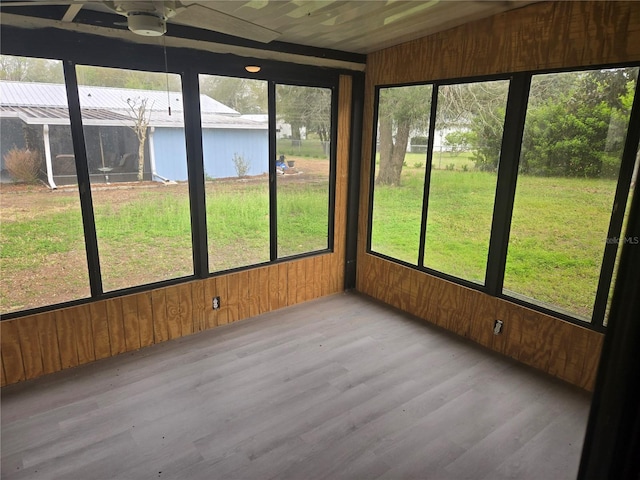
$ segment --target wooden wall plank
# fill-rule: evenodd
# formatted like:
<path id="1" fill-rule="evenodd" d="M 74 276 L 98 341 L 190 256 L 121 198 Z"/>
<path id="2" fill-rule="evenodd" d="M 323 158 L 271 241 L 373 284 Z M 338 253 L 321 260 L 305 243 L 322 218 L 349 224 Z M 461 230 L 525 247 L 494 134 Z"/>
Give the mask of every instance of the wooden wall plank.
<path id="1" fill-rule="evenodd" d="M 295 261 L 296 271 L 296 277 L 297 281 L 296 286 L 296 303 L 301 303 L 306 301 L 306 272 L 305 263 L 302 261 Z"/>
<path id="2" fill-rule="evenodd" d="M 233 317 L 240 312 L 236 294 L 229 281 L 229 276 L 216 277 L 216 289 L 217 295 L 221 297 L 221 299 L 226 299 L 221 305 L 220 309 L 218 310 L 217 319 L 219 325 L 230 323 L 237 320 L 237 316 Z"/>
<path id="3" fill-rule="evenodd" d="M 107 319 L 109 326 L 109 334 L 111 349 L 111 356 L 126 352 L 126 345 L 122 307 L 122 302 L 121 297 L 106 300 Z"/>
<path id="4" fill-rule="evenodd" d="M 334 293 L 330 287 L 330 275 L 333 264 L 332 261 L 332 255 L 324 255 L 320 257 L 322 265 L 320 283 L 321 295 L 324 296 Z"/>
<path id="5" fill-rule="evenodd" d="M 259 305 L 260 285 L 259 270 L 250 270 L 245 272 L 248 276 L 248 287 L 249 309 L 249 316 L 251 317 L 255 316 L 259 314 Z"/>
<path id="6" fill-rule="evenodd" d="M 25 380 L 25 373 L 20 344 L 20 338 L 17 323 L 19 320 L 0 321 L 0 343 L 6 382 L 10 384 Z"/>
<path id="7" fill-rule="evenodd" d="M 193 332 L 199 332 L 206 329 L 205 312 L 205 301 L 204 297 L 205 285 L 205 281 L 195 281 L 191 283 L 193 308 Z"/>
<path id="8" fill-rule="evenodd" d="M 192 283 L 184 283 L 171 288 L 176 288 L 178 293 L 179 303 L 179 315 L 181 327 L 181 336 L 191 335 L 194 331 L 193 307 L 192 292 Z"/>
<path id="9" fill-rule="evenodd" d="M 159 289 L 151 291 L 153 318 L 154 343 L 158 343 L 166 341 L 170 338 L 169 336 L 167 316 L 166 293 L 165 289 Z"/>
<path id="10" fill-rule="evenodd" d="M 92 329 L 90 306 L 85 304 L 69 309 L 73 316 L 74 326 L 76 335 L 78 358 L 78 363 L 83 364 L 95 361 L 96 357 L 95 354 L 93 328 Z"/>
<path id="11" fill-rule="evenodd" d="M 298 278 L 296 262 L 291 262 L 286 263 L 288 270 L 287 276 L 288 280 L 287 299 L 287 305 L 293 305 L 297 303 Z"/>
<path id="12" fill-rule="evenodd" d="M 2 357 L 0 354 L 0 386 L 3 387 L 8 384 L 7 383 L 6 376 L 4 368 L 4 360 L 3 362 Z"/>
<path id="13" fill-rule="evenodd" d="M 173 339 L 181 337 L 182 333 L 181 315 L 180 308 L 180 293 L 178 289 L 174 287 L 165 287 L 167 322 L 167 327 L 169 339 Z"/>
<path id="14" fill-rule="evenodd" d="M 288 306 L 288 287 L 289 289 L 288 280 L 288 267 L 286 263 L 282 263 L 277 265 L 278 271 L 278 308 L 282 308 Z"/>
<path id="15" fill-rule="evenodd" d="M 237 298 L 238 315 L 234 321 L 242 320 L 256 314 L 258 310 L 258 302 L 257 298 L 254 298 L 258 287 L 255 281 L 254 274 L 246 270 L 236 274 L 238 279 L 237 284 L 238 285 Z"/>
<path id="16" fill-rule="evenodd" d="M 152 297 L 150 292 L 144 292 L 136 295 L 137 301 L 138 322 L 139 330 L 140 346 L 143 347 L 149 346 L 154 343 Z"/>
<path id="17" fill-rule="evenodd" d="M 40 344 L 42 356 L 43 368 L 43 373 L 46 374 L 56 372 L 62 369 L 58 342 L 57 331 L 54 313 L 50 312 L 35 316 L 37 323 L 37 329 L 40 340 Z M 107 348 L 109 347 L 107 337 Z"/>
<path id="18" fill-rule="evenodd" d="M 69 313 L 68 309 L 55 311 L 55 317 L 62 369 L 64 369 L 77 366 L 79 364 L 76 335 L 73 317 Z"/>
<path id="19" fill-rule="evenodd" d="M 273 265 L 268 267 L 269 285 L 269 298 L 268 303 L 269 307 L 269 311 L 274 310 L 281 308 L 280 302 L 279 289 L 279 265 Z"/>
<path id="20" fill-rule="evenodd" d="M 92 327 L 94 348 L 94 352 L 96 359 L 106 358 L 112 356 L 107 309 L 107 301 L 99 301 L 89 304 L 89 310 Z"/>
<path id="21" fill-rule="evenodd" d="M 218 277 L 216 280 L 221 282 L 226 281 L 227 287 L 227 320 L 220 318 L 220 324 L 235 322 L 249 314 L 249 302 L 248 298 L 249 292 L 249 279 L 247 271 L 231 274 L 224 277 Z M 240 316 L 242 309 L 242 317 Z"/>
<path id="22" fill-rule="evenodd" d="M 122 298 L 122 308 L 124 332 L 126 351 L 133 351 L 139 349 L 141 344 L 140 337 L 138 314 L 138 308 L 137 295 L 129 295 Z"/>
<path id="23" fill-rule="evenodd" d="M 583 369 L 579 386 L 589 391 L 593 391 L 594 390 L 602 347 L 604 339 L 604 335 L 596 332 L 589 332 L 588 343 L 585 353 L 585 357 Z"/>
<path id="24" fill-rule="evenodd" d="M 270 297 L 269 286 L 269 274 L 268 267 L 262 267 L 255 270 L 255 275 L 258 279 L 258 310 L 259 314 L 267 313 L 270 309 L 269 301 Z"/>
<path id="25" fill-rule="evenodd" d="M 26 379 L 36 378 L 42 375 L 44 372 L 38 327 L 37 318 L 32 316 L 16 322 L 17 331 L 19 339 L 23 365 Z"/>
<path id="26" fill-rule="evenodd" d="M 323 273 L 323 257 L 328 255 L 320 255 L 313 258 L 313 283 L 312 298 L 319 298 L 324 295 L 322 293 Z"/>
<path id="27" fill-rule="evenodd" d="M 315 257 L 309 257 L 302 260 L 305 278 L 304 289 L 304 301 L 310 300 L 314 298 L 314 284 L 317 280 L 314 268 L 315 264 Z"/>

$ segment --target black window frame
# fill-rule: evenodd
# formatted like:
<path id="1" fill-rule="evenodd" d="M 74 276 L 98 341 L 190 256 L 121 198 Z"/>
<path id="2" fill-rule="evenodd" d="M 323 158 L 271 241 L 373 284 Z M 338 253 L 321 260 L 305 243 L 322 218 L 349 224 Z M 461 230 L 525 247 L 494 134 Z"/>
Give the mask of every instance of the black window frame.
<path id="1" fill-rule="evenodd" d="M 340 75 L 354 75 L 354 71 L 298 64 L 157 45 L 134 44 L 118 39 L 107 39 L 93 35 L 47 29 L 48 42 L 32 42 L 32 31 L 12 27 L 3 27 L 0 54 L 62 61 L 64 70 L 78 182 L 91 295 L 75 300 L 4 313 L 0 315 L 2 321 L 152 290 L 188 282 L 334 252 L 335 238 L 335 213 L 339 79 Z M 271 246 L 270 261 L 209 273 L 201 118 L 200 113 L 199 74 L 266 80 L 270 89 L 277 84 L 326 88 L 331 89 L 331 137 L 329 185 L 328 248 L 277 258 Z M 195 274 L 106 292 L 103 288 L 89 177 L 86 161 L 86 151 L 79 99 L 76 66 L 94 66 L 180 75 L 184 105 L 185 135 L 190 205 L 193 265 Z M 270 197 L 275 195 L 275 152 L 275 117 L 275 97 L 269 101 L 269 169 Z M 274 245 L 277 218 L 275 214 L 270 217 L 270 244 Z M 246 72 L 245 65 L 262 65 L 261 71 L 254 75 Z"/>
<path id="2" fill-rule="evenodd" d="M 366 253 L 451 282 L 540 312 L 601 333 L 606 331 L 605 320 L 606 308 L 611 286 L 614 281 L 613 274 L 617 250 L 623 246 L 612 242 L 605 242 L 591 319 L 587 321 L 571 313 L 548 307 L 532 299 L 511 295 L 503 291 L 503 284 L 520 156 L 531 83 L 533 75 L 640 67 L 640 62 L 624 62 L 613 64 L 605 64 L 538 70 L 483 76 L 441 79 L 430 81 L 375 85 L 371 138 L 371 148 L 368 208 L 367 214 Z M 429 180 L 433 145 L 432 133 L 435 127 L 438 87 L 444 85 L 501 80 L 510 80 L 506 108 L 501 151 L 498 166 L 496 191 L 489 244 L 487 266 L 484 284 L 480 284 L 423 266 L 426 218 L 428 213 Z M 375 173 L 376 139 L 378 124 L 380 89 L 429 84 L 434 85 L 429 124 L 429 148 L 427 153 L 421 231 L 421 240 L 417 266 L 372 250 L 371 246 Z M 621 231 L 637 152 L 640 146 L 640 73 L 635 86 L 634 101 L 630 113 L 610 219 L 607 238 L 616 238 L 625 234 Z"/>

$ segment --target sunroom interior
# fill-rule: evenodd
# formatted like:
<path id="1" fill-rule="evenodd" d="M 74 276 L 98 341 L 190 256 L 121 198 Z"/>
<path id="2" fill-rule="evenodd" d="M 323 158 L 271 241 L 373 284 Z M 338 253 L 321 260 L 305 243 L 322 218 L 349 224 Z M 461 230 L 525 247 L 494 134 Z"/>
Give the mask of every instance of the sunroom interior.
<path id="1" fill-rule="evenodd" d="M 639 337 L 638 173 L 640 129 L 640 6 L 635 2 L 416 2 L 376 3 L 367 22 L 360 2 L 180 2 L 188 8 L 157 38 L 129 33 L 122 16 L 100 5 L 3 1 L 0 34 L 4 82 L 54 83 L 65 87 L 67 109 L 62 118 L 46 120 L 71 139 L 61 156 L 72 163 L 70 185 L 52 185 L 45 174 L 32 186 L 2 183 L 2 267 L 1 378 L 3 399 L 17 404 L 30 388 L 41 389 L 43 405 L 54 381 L 84 383 L 93 373 L 82 365 L 114 368 L 131 354 L 142 364 L 163 344 L 179 353 L 186 339 L 217 345 L 225 335 L 242 340 L 242 324 L 249 335 L 259 335 L 262 318 L 268 331 L 282 317 L 282 331 L 299 328 L 295 315 L 331 324 L 340 337 L 335 315 L 346 322 L 360 310 L 393 318 L 401 329 L 423 325 L 451 340 L 460 337 L 494 359 L 517 364 L 588 399 L 591 414 L 582 423 L 580 478 L 636 478 L 640 468 L 633 452 L 640 448 L 637 373 L 630 367 Z M 127 87 L 179 94 L 156 122 L 151 149 L 144 117 L 144 101 L 127 97 L 133 115 L 118 126 L 129 139 L 109 161 L 107 134 L 95 125 L 105 114 L 91 108 L 86 90 Z M 431 478 L 425 471 L 403 477 L 394 464 L 360 457 L 339 463 L 345 470 L 297 470 L 279 462 L 271 478 L 316 478 Z M 205 113 L 203 93 L 223 104 L 225 84 L 254 97 L 230 106 L 224 122 Z M 6 74 L 11 59 L 46 59 L 48 71 L 36 80 Z M 122 184 L 110 177 L 123 152 L 137 149 L 144 161 L 131 166 Z M 16 475 L 34 475 L 34 466 L 16 453 L 2 464 Z M 47 99 L 28 105 L 2 104 L 2 117 L 15 121 L 18 109 L 46 108 Z M 38 123 L 38 142 L 17 127 L 28 153 L 30 140 L 44 146 L 50 126 Z M 3 416 L 3 450 L 10 451 L 12 419 Z M 456 470 L 445 465 L 432 478 L 456 478 Z M 207 28 L 213 9 L 228 27 Z M 241 128 L 261 137 L 255 144 L 238 137 Z M 577 457 L 568 471 L 555 471 L 561 479 L 578 471 Z M 290 15 L 261 12 L 259 6 L 286 9 Z M 12 148 L 3 133 L 3 168 Z M 152 170 L 167 155 L 165 175 Z M 431 454 L 444 455 L 450 445 L 443 443 Z M 250 469 L 206 478 L 231 478 Z M 173 475 L 186 479 L 187 466 Z M 371 330 L 384 335 L 374 319 Z M 548 133 L 554 121 L 564 126 Z"/>

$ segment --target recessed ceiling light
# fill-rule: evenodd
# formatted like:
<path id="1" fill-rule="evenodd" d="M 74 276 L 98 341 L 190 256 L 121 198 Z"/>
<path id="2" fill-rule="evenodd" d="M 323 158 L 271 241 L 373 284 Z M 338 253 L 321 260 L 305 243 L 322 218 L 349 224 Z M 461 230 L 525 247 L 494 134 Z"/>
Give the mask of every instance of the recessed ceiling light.
<path id="1" fill-rule="evenodd" d="M 249 66 L 245 66 L 245 70 L 250 73 L 256 73 L 260 71 L 261 69 L 261 67 L 260 66 L 252 65 L 247 65 Z"/>

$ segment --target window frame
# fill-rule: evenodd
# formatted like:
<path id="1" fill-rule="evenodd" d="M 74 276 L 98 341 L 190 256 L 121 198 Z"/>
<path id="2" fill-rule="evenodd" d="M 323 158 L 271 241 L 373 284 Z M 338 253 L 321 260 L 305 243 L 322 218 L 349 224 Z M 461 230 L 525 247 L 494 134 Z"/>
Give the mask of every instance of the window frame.
<path id="1" fill-rule="evenodd" d="M 595 299 L 591 319 L 587 321 L 558 307 L 552 308 L 520 295 L 511 295 L 503 290 L 503 284 L 520 157 L 531 83 L 533 75 L 640 67 L 640 62 L 625 62 L 620 63 L 570 67 L 554 69 L 534 70 L 504 74 L 442 79 L 419 82 L 374 85 L 374 98 L 371 134 L 371 149 L 367 221 L 366 253 L 480 292 L 530 308 L 540 312 L 598 332 L 606 332 L 605 313 L 610 287 L 614 281 L 613 272 L 617 251 L 622 245 L 606 242 L 603 248 L 603 255 L 600 265 Z M 433 95 L 437 96 L 438 88 L 443 85 L 488 81 L 510 80 L 506 106 L 502 143 L 498 166 L 496 190 L 489 243 L 487 265 L 484 284 L 479 284 L 426 267 L 423 263 L 424 255 L 425 227 L 428 211 L 429 177 L 432 166 L 433 134 L 435 127 L 437 100 L 432 98 L 432 112 L 429 125 L 429 142 L 424 190 L 420 248 L 418 254 L 418 266 L 375 251 L 371 249 L 374 192 L 375 186 L 375 164 L 380 94 L 380 89 L 418 85 L 433 85 Z M 609 223 L 607 238 L 620 237 L 631 180 L 637 151 L 640 147 L 640 73 L 636 82 L 634 99 L 628 123 Z"/>
<path id="2" fill-rule="evenodd" d="M 335 238 L 335 214 L 339 80 L 340 75 L 354 72 L 261 59 L 239 57 L 202 51 L 167 47 L 169 62 L 165 63 L 164 48 L 158 45 L 136 44 L 132 53 L 130 44 L 118 39 L 105 39 L 83 34 L 82 48 L 77 41 L 65 42 L 61 40 L 74 38 L 68 31 L 51 33 L 61 41 L 38 43 L 21 41 L 29 33 L 22 32 L 9 42 L 3 42 L 1 54 L 61 61 L 63 65 L 78 183 L 91 296 L 80 299 L 0 314 L 0 322 L 26 316 L 175 285 L 198 279 L 203 279 L 334 252 Z M 275 83 L 331 89 L 331 138 L 328 200 L 328 248 L 277 258 L 273 256 L 274 247 L 270 247 L 270 261 L 209 273 L 202 137 L 199 97 L 200 92 L 198 79 L 200 74 L 266 80 L 270 90 Z M 192 254 L 194 274 L 105 292 L 103 287 L 85 143 L 78 88 L 76 66 L 94 66 L 180 75 L 184 108 L 185 135 L 191 220 Z M 270 196 L 275 194 L 275 151 L 275 113 L 275 96 L 269 102 L 269 180 Z M 265 66 L 257 75 L 248 75 L 243 66 L 251 63 Z M 277 228 L 277 216 L 270 216 L 270 244 L 274 246 L 273 225 Z M 129 52 L 129 56 L 121 54 L 122 48 Z"/>

